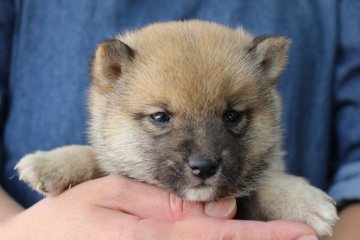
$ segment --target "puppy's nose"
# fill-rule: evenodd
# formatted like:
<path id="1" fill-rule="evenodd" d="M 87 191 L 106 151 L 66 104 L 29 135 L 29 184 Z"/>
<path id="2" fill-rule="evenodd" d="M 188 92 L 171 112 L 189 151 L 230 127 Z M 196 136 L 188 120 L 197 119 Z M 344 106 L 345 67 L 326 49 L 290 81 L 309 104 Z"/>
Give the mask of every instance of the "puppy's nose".
<path id="1" fill-rule="evenodd" d="M 205 180 L 206 179 L 214 175 L 217 171 L 219 167 L 220 163 L 218 160 L 205 155 L 193 155 L 189 157 L 188 163 L 192 171 L 192 174 L 195 176 Z"/>

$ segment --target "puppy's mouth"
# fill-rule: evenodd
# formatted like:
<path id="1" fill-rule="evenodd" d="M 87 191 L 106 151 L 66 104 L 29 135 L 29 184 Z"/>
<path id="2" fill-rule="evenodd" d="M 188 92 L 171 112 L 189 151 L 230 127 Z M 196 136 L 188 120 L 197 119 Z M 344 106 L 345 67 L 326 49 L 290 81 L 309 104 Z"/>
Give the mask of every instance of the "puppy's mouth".
<path id="1" fill-rule="evenodd" d="M 202 182 L 191 187 L 192 188 L 196 189 L 198 188 L 209 187 L 213 185 L 211 184 L 206 183 L 206 181 L 205 181 Z"/>
<path id="2" fill-rule="evenodd" d="M 185 188 L 182 193 L 183 197 L 188 200 L 191 201 L 213 201 L 216 195 L 216 187 L 212 185 L 207 184 L 204 182 L 194 186 Z"/>
<path id="3" fill-rule="evenodd" d="M 187 183 L 183 188 L 181 191 L 181 195 L 186 199 L 192 201 L 211 201 L 215 199 L 217 194 L 219 177 L 220 173 L 219 172 L 208 178 L 201 178 L 193 176 L 189 170 L 186 175 Z"/>

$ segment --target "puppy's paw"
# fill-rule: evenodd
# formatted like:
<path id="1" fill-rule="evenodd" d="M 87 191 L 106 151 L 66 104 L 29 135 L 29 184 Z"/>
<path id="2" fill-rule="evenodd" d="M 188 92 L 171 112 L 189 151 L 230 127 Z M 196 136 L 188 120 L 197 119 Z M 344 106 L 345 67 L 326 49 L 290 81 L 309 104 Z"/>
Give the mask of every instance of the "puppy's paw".
<path id="1" fill-rule="evenodd" d="M 333 228 L 338 220 L 337 212 L 334 201 L 326 194 L 320 190 L 316 188 L 309 185 L 306 189 L 305 188 L 302 196 L 295 203 L 289 205 L 294 208 L 294 217 L 296 217 L 294 220 L 306 223 L 310 226 L 316 231 L 319 236 L 331 236 L 332 234 Z"/>
<path id="2" fill-rule="evenodd" d="M 18 171 L 19 178 L 27 183 L 34 189 L 43 194 L 47 194 L 49 193 L 55 195 L 79 183 L 95 177 L 95 173 L 97 170 L 96 157 L 93 149 L 88 146 L 81 146 L 73 145 L 71 146 L 67 146 L 46 152 L 40 151 L 27 155 L 21 159 L 14 169 Z"/>
<path id="3" fill-rule="evenodd" d="M 15 167 L 18 172 L 20 180 L 24 181 L 34 189 L 43 194 L 47 194 L 49 193 L 56 194 L 60 192 L 69 186 L 69 181 L 66 177 L 66 173 L 63 172 L 62 169 L 57 167 L 58 163 L 54 162 L 58 159 L 53 159 L 51 155 L 47 152 L 38 151 L 32 154 L 29 154 L 22 158 L 19 162 Z"/>
<path id="4" fill-rule="evenodd" d="M 319 236 L 331 235 L 334 226 L 338 219 L 337 212 L 333 200 L 324 192 L 310 185 L 307 181 L 302 178 L 279 172 L 269 173 L 269 176 L 266 180 L 260 187 L 255 196 L 254 203 L 252 206 L 254 219 L 277 220 L 284 220 L 301 222 L 309 225 L 316 231 Z"/>

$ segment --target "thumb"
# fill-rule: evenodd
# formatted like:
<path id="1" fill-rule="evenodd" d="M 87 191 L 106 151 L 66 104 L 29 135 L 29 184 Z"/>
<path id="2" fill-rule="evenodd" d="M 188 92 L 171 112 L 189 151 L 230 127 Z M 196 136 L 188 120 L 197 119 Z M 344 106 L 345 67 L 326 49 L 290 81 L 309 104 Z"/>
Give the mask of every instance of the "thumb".
<path id="1" fill-rule="evenodd" d="M 174 194 L 155 186 L 135 181 L 128 178 L 116 176 L 110 176 L 89 181 L 78 186 L 90 184 L 97 189 L 92 190 L 97 193 L 95 197 L 100 204 L 107 208 L 119 210 L 141 218 L 149 218 L 169 221 L 173 221 L 190 218 L 207 217 L 216 217 L 224 219 L 229 219 L 234 217 L 236 212 L 236 203 L 235 199 L 225 199 L 215 202 L 208 203 L 194 202 L 187 201 Z"/>
<path id="2" fill-rule="evenodd" d="M 202 203 L 200 202 L 187 201 L 179 197 L 172 193 L 167 193 L 167 199 L 164 199 L 164 203 L 165 208 L 169 209 L 172 214 L 173 218 L 167 220 L 179 220 L 193 218 L 206 217 L 210 217 L 224 219 L 231 219 L 235 217 L 236 211 L 236 201 L 234 198 L 230 198 L 222 199 L 218 201 Z"/>
<path id="3" fill-rule="evenodd" d="M 205 213 L 207 216 L 226 219 L 231 219 L 235 217 L 236 211 L 237 209 L 236 202 L 235 198 L 226 198 L 215 202 L 209 202 L 205 203 Z"/>

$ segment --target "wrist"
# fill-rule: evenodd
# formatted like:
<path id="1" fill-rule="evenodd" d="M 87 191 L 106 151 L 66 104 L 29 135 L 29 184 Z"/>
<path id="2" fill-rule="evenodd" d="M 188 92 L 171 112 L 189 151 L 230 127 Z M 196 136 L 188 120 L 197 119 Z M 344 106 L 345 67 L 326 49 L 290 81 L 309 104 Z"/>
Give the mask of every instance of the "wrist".
<path id="1" fill-rule="evenodd" d="M 25 209 L 21 206 L 13 199 L 0 187 L 0 223 L 1 225 L 4 221 L 5 222 L 18 214 L 24 210 Z"/>
<path id="2" fill-rule="evenodd" d="M 351 240 L 355 240 L 359 239 L 358 237 L 360 234 L 360 230 L 358 226 L 358 224 L 360 221 L 360 204 L 358 203 L 353 203 L 343 208 L 339 214 L 340 220 L 336 225 L 334 229 L 333 237 L 331 239 L 333 240 L 344 239 Z"/>

